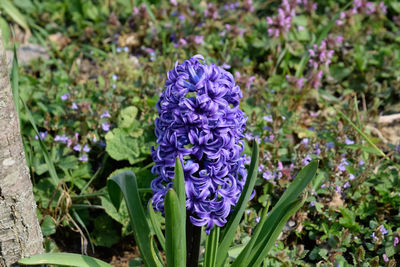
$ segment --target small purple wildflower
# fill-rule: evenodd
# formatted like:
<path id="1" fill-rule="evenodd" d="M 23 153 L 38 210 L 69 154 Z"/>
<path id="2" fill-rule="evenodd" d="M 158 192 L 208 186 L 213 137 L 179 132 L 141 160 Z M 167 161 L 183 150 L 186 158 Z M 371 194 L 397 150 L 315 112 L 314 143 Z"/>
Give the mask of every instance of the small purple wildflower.
<path id="1" fill-rule="evenodd" d="M 90 152 L 91 149 L 90 148 L 88 144 L 85 144 L 82 150 L 85 152 L 88 152 L 86 153 Z"/>
<path id="2" fill-rule="evenodd" d="M 43 140 L 48 136 L 48 132 L 46 131 L 43 132 L 39 131 L 39 135 L 41 140 Z M 35 140 L 39 140 L 39 139 L 38 135 L 35 135 Z"/>
<path id="3" fill-rule="evenodd" d="M 61 135 L 56 135 L 54 139 L 55 142 L 66 143 L 70 140 L 69 139 L 65 134 Z"/>
<path id="4" fill-rule="evenodd" d="M 380 226 L 379 231 L 383 234 L 381 235 L 385 235 L 389 233 L 389 231 L 385 228 L 383 224 L 381 225 Z"/>
<path id="5" fill-rule="evenodd" d="M 115 74 L 112 75 L 112 80 L 115 81 L 118 79 L 118 76 Z"/>
<path id="6" fill-rule="evenodd" d="M 316 144 L 314 148 L 314 154 L 318 156 L 321 154 L 321 149 L 319 148 L 319 144 Z"/>
<path id="7" fill-rule="evenodd" d="M 275 135 L 271 134 L 270 135 L 264 138 L 264 142 L 267 143 L 272 143 L 274 141 Z"/>
<path id="8" fill-rule="evenodd" d="M 349 164 L 346 158 L 344 156 L 341 160 L 340 164 L 338 165 L 338 169 L 342 172 L 346 170 L 346 166 L 349 165 Z"/>
<path id="9" fill-rule="evenodd" d="M 396 236 L 394 239 L 393 246 L 397 246 L 399 243 L 399 237 Z"/>
<path id="10" fill-rule="evenodd" d="M 343 188 L 347 189 L 347 188 L 351 187 L 351 184 L 348 182 L 346 182 L 343 186 Z"/>
<path id="11" fill-rule="evenodd" d="M 358 166 L 362 166 L 366 163 L 362 160 L 361 160 L 358 162 Z"/>
<path id="12" fill-rule="evenodd" d="M 271 171 L 268 170 L 264 172 L 262 176 L 264 179 L 269 180 L 274 179 L 274 176 Z"/>
<path id="13" fill-rule="evenodd" d="M 71 106 L 71 107 L 73 110 L 77 110 L 78 108 L 77 104 L 74 102 L 73 102 Z"/>
<path id="14" fill-rule="evenodd" d="M 334 142 L 327 142 L 326 144 L 326 148 L 327 150 L 332 149 L 336 146 L 335 145 Z"/>
<path id="15" fill-rule="evenodd" d="M 309 156 L 311 155 L 305 155 L 307 156 L 303 159 L 302 164 L 305 165 L 309 164 L 312 160 L 313 159 Z"/>
<path id="16" fill-rule="evenodd" d="M 262 164 L 260 164 L 258 168 L 258 172 L 262 172 L 264 170 L 265 166 Z"/>
<path id="17" fill-rule="evenodd" d="M 61 96 L 61 100 L 64 101 L 69 100 L 67 99 L 71 96 L 70 95 L 69 93 L 66 93 Z"/>
<path id="18" fill-rule="evenodd" d="M 309 205 L 310 207 L 314 207 L 315 206 L 315 202 L 313 201 L 311 201 Z"/>
<path id="19" fill-rule="evenodd" d="M 313 49 L 309 49 L 310 58 L 309 63 L 315 70 L 319 69 L 319 66 L 324 66 L 328 67 L 330 65 L 332 56 L 333 56 L 334 50 L 327 50 L 326 43 L 326 41 L 322 41 L 320 45 L 319 46 L 315 44 L 313 45 Z"/>
<path id="20" fill-rule="evenodd" d="M 342 190 L 340 186 L 338 185 L 337 184 L 335 191 L 336 189 L 336 192 L 340 194 L 341 192 L 342 194 Z"/>
<path id="21" fill-rule="evenodd" d="M 109 122 L 104 122 L 104 124 L 103 122 L 101 126 L 103 130 L 103 131 L 108 132 L 110 130 L 110 126 Z"/>
<path id="22" fill-rule="evenodd" d="M 255 219 L 256 223 L 259 223 L 260 221 L 260 216 L 257 216 Z"/>
<path id="23" fill-rule="evenodd" d="M 245 159 L 244 163 L 247 165 L 249 165 L 251 162 L 251 157 L 250 156 L 246 156 Z"/>
<path id="24" fill-rule="evenodd" d="M 384 261 L 387 262 L 389 261 L 389 259 L 387 255 L 385 254 L 382 255 Z"/>
<path id="25" fill-rule="evenodd" d="M 375 234 L 375 232 L 373 232 L 371 236 L 374 243 L 375 242 L 378 240 L 378 239 Z"/>
<path id="26" fill-rule="evenodd" d="M 100 118 L 110 118 L 111 116 L 108 111 L 106 111 L 100 115 Z"/>
<path id="27" fill-rule="evenodd" d="M 73 148 L 73 150 L 80 152 L 81 150 L 82 149 L 80 144 L 76 144 Z"/>
<path id="28" fill-rule="evenodd" d="M 307 138 L 303 138 L 301 142 L 301 144 L 305 144 L 303 145 L 308 146 L 309 142 L 309 139 Z"/>
<path id="29" fill-rule="evenodd" d="M 346 145 L 352 145 L 356 143 L 352 140 L 346 137 L 345 142 Z"/>
<path id="30" fill-rule="evenodd" d="M 351 181 L 355 179 L 355 176 L 354 175 L 350 173 L 349 176 L 349 180 L 351 180 Z"/>
<path id="31" fill-rule="evenodd" d="M 264 116 L 263 119 L 267 122 L 271 122 L 272 124 L 273 120 L 272 115 L 267 115 L 269 116 Z"/>
<path id="32" fill-rule="evenodd" d="M 129 48 L 126 46 L 123 47 L 124 52 L 129 52 Z"/>
<path id="33" fill-rule="evenodd" d="M 117 47 L 116 50 L 117 53 L 120 53 L 122 51 L 121 47 Z"/>
<path id="34" fill-rule="evenodd" d="M 82 154 L 78 159 L 79 161 L 86 162 L 88 161 L 88 156 L 86 154 Z"/>
<path id="35" fill-rule="evenodd" d="M 202 35 L 195 35 L 193 39 L 194 43 L 197 45 L 203 44 L 204 42 L 204 36 Z"/>

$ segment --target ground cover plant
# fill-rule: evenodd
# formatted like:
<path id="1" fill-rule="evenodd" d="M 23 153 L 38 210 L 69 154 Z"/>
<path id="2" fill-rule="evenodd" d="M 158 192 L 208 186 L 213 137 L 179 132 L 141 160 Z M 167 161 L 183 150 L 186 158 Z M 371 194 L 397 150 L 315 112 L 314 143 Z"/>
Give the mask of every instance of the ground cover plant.
<path id="1" fill-rule="evenodd" d="M 32 1 L 12 1 L 13 9 L 3 3 L 0 24 L 8 47 L 16 43 L 19 56 L 29 44 L 37 44 L 46 51 L 32 61 L 19 63 L 19 86 L 21 127 L 47 252 L 63 251 L 85 253 L 118 266 L 141 264 L 126 205 L 122 201 L 118 212 L 113 204 L 106 187 L 108 177 L 117 169 L 130 168 L 136 175 L 142 203 L 148 203 L 153 194 L 150 184 L 157 175 L 153 171 L 152 146 L 156 147 L 155 120 L 158 115 L 156 106 L 168 78 L 165 73 L 179 63 L 198 54 L 231 73 L 243 92 L 240 107 L 247 117 L 244 142 L 244 154 L 251 155 L 251 147 L 257 143 L 260 148 L 260 158 L 254 196 L 248 204 L 228 254 L 234 260 L 253 236 L 264 207 L 273 207 L 298 172 L 312 160 L 319 160 L 318 172 L 308 188 L 305 205 L 291 217 L 264 261 L 264 266 L 395 266 L 400 260 L 400 189 L 399 173 L 400 147 L 399 126 L 400 101 L 400 4 L 396 1 L 231 1 L 147 1 Z M 248 157 L 245 161 L 246 169 L 251 161 Z"/>

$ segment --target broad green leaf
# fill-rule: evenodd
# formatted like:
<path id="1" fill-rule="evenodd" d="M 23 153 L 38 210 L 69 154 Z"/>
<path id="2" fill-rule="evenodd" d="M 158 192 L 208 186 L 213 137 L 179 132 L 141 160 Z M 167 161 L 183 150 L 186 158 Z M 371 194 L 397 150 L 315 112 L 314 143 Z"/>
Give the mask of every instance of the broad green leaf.
<path id="1" fill-rule="evenodd" d="M 186 267 L 186 252 L 185 245 L 186 241 L 185 236 L 186 235 L 182 236 L 182 232 L 185 231 L 185 220 L 180 219 L 182 216 L 180 206 L 180 201 L 177 194 L 173 189 L 169 189 L 166 194 L 164 207 L 165 211 L 166 229 L 166 253 L 167 267 Z"/>
<path id="2" fill-rule="evenodd" d="M 112 265 L 98 259 L 89 256 L 77 254 L 69 253 L 47 253 L 43 254 L 36 255 L 28 258 L 19 259 L 18 263 L 24 265 L 41 265 L 45 264 L 62 266 L 85 267 L 112 267 Z"/>
<path id="3" fill-rule="evenodd" d="M 220 244 L 218 248 L 216 266 L 221 267 L 225 261 L 229 248 L 235 236 L 237 228 L 243 215 L 245 209 L 249 200 L 255 184 L 257 176 L 257 170 L 259 163 L 259 152 L 258 143 L 254 142 L 251 161 L 246 182 L 241 195 L 233 213 L 225 226 L 225 230 L 222 234 Z"/>
<path id="4" fill-rule="evenodd" d="M 41 223 L 41 228 L 43 236 L 48 236 L 54 234 L 56 231 L 56 226 L 54 220 L 50 217 L 52 216 L 46 215 L 43 220 L 42 225 Z"/>
<path id="5" fill-rule="evenodd" d="M 119 161 L 122 160 L 128 160 L 132 164 L 136 163 L 140 158 L 140 149 L 138 139 L 130 136 L 121 129 L 116 128 L 106 134 L 105 138 L 107 143 L 106 150 L 110 156 L 114 159 Z"/>
<path id="6" fill-rule="evenodd" d="M 144 261 L 146 266 L 157 266 L 157 259 L 153 258 L 150 245 L 150 237 L 151 233 L 140 198 L 135 175 L 131 170 L 122 169 L 112 173 L 107 182 L 107 186 L 111 201 L 118 210 L 123 197 L 124 197 L 129 213 L 136 242 L 139 248 L 141 256 Z"/>

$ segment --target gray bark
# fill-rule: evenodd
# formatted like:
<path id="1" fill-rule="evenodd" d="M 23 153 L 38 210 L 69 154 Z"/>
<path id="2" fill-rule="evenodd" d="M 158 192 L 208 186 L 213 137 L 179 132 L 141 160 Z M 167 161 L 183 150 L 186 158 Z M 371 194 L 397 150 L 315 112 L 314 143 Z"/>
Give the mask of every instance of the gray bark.
<path id="1" fill-rule="evenodd" d="M 36 215 L 36 204 L 33 197 L 32 187 L 29 171 L 27 166 L 22 142 L 17 114 L 15 109 L 7 66 L 5 50 L 4 49 L 1 31 L 0 32 L 0 266 L 13 266 L 20 258 L 35 255 L 43 252 L 42 237 L 41 230 Z"/>

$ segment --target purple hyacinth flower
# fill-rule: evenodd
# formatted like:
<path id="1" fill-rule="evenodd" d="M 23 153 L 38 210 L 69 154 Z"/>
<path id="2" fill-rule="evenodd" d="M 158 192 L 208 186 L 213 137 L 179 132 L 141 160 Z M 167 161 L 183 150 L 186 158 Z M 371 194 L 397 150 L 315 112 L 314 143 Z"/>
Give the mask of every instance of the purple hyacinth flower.
<path id="1" fill-rule="evenodd" d="M 154 194 L 152 200 L 155 210 L 164 212 L 164 198 L 168 189 L 173 187 L 175 157 L 179 157 L 183 165 L 187 200 L 186 205 L 192 223 L 197 226 L 206 226 L 205 231 L 209 234 L 212 228 L 216 225 L 221 227 L 225 225 L 228 217 L 239 198 L 247 177 L 245 168 L 246 156 L 242 154 L 244 147 L 243 137 L 247 118 L 239 108 L 239 100 L 242 96 L 240 88 L 236 85 L 232 74 L 213 64 L 207 65 L 202 56 L 197 55 L 181 64 L 176 63 L 174 68 L 168 72 L 164 90 L 157 104 L 158 113 L 159 117 L 155 121 L 155 130 L 158 146 L 152 149 L 152 156 L 155 163 L 151 171 L 158 176 L 152 181 L 151 186 Z"/>

